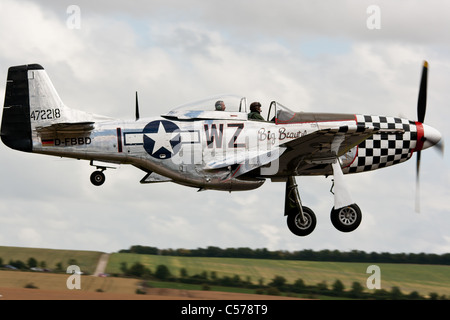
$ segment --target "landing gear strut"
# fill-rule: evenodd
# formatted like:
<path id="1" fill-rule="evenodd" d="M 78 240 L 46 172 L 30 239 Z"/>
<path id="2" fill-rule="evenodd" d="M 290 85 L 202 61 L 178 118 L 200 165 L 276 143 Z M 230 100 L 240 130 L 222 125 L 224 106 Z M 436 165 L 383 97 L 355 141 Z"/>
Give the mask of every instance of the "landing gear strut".
<path id="1" fill-rule="evenodd" d="M 334 177 L 335 177 L 331 191 L 334 195 L 335 205 L 331 211 L 330 217 L 333 225 L 336 229 L 342 232 L 351 232 L 357 229 L 361 222 L 362 218 L 361 210 L 357 204 L 353 203 L 342 178 L 343 176 L 342 171 L 338 163 L 333 164 Z M 297 236 L 306 236 L 313 232 L 316 226 L 317 221 L 314 212 L 309 208 L 302 205 L 294 175 L 287 179 L 286 185 L 285 202 L 285 216 L 287 216 L 287 224 L 290 231 Z"/>
<path id="2" fill-rule="evenodd" d="M 91 160 L 90 163 L 91 166 L 95 166 L 97 169 L 97 171 L 95 171 L 91 174 L 90 179 L 91 183 L 96 186 L 101 186 L 105 181 L 105 174 L 103 173 L 107 168 L 114 169 L 116 168 L 112 167 L 109 167 L 97 165 L 93 164 L 93 160 Z"/>
<path id="3" fill-rule="evenodd" d="M 304 236 L 308 235 L 315 229 L 316 223 L 316 217 L 314 213 L 310 208 L 302 206 L 301 200 L 298 191 L 297 185 L 294 177 L 289 177 L 286 183 L 285 206 L 285 214 L 287 217 L 287 223 L 289 230 L 293 233 L 298 236 Z"/>

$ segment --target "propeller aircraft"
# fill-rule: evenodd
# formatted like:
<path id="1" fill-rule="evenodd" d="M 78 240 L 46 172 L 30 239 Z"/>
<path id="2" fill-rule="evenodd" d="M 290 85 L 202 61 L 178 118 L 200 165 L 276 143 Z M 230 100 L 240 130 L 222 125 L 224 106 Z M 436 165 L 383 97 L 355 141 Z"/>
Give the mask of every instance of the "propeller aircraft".
<path id="1" fill-rule="evenodd" d="M 352 232 L 361 224 L 362 214 L 360 208 L 353 201 L 345 183 L 345 175 L 374 170 L 405 162 L 417 153 L 417 177 L 419 177 L 421 151 L 435 145 L 442 151 L 441 134 L 431 126 L 424 124 L 426 108 L 428 63 L 424 62 L 418 100 L 418 120 L 411 120 L 388 116 L 308 112 L 296 112 L 275 101 L 271 101 L 266 119 L 257 121 L 250 118 L 246 98 L 230 95 L 213 97 L 178 107 L 158 117 L 140 118 L 137 92 L 135 118 L 128 120 L 119 120 L 70 108 L 63 103 L 43 67 L 39 63 L 10 67 L 8 71 L 1 129 L 1 139 L 6 146 L 19 151 L 86 160 L 97 168 L 89 179 L 98 187 L 106 181 L 104 171 L 110 167 L 95 162 L 132 165 L 146 172 L 140 183 L 153 183 L 172 182 L 202 190 L 242 191 L 256 189 L 268 179 L 274 182 L 282 182 L 286 184 L 284 213 L 289 230 L 300 237 L 310 234 L 316 226 L 316 217 L 313 211 L 302 204 L 295 176 L 333 176 L 334 205 L 330 215 L 333 226 L 341 232 Z"/>

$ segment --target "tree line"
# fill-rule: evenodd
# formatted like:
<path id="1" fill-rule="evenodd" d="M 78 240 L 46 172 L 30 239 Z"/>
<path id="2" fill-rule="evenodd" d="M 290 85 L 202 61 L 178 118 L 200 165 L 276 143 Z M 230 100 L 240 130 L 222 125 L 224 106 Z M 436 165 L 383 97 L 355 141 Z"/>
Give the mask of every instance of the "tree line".
<path id="1" fill-rule="evenodd" d="M 3 257 L 0 257 L 0 268 L 5 269 L 21 270 L 24 271 L 28 270 L 46 272 L 52 272 L 57 273 L 62 272 L 66 272 L 63 262 L 57 262 L 54 268 L 49 268 L 46 261 L 39 261 L 33 257 L 31 257 L 25 262 L 21 260 L 14 260 L 10 259 L 8 263 L 4 263 Z M 72 258 L 68 260 L 67 265 L 76 265 L 78 264 L 77 260 Z"/>
<path id="2" fill-rule="evenodd" d="M 129 268 L 125 262 L 121 262 L 121 276 L 143 279 L 142 289 L 137 289 L 135 293 L 146 294 L 146 288 L 152 287 L 151 280 L 155 280 L 191 284 L 201 285 L 202 290 L 211 290 L 211 286 L 220 286 L 253 289 L 256 294 L 278 295 L 295 296 L 299 295 L 310 298 L 317 298 L 317 296 L 327 296 L 357 299 L 396 300 L 422 300 L 426 299 L 435 300 L 447 300 L 447 297 L 434 292 L 429 293 L 426 297 L 415 291 L 408 294 L 401 292 L 400 288 L 395 286 L 389 291 L 384 289 L 372 290 L 366 291 L 364 287 L 358 282 L 353 282 L 350 288 L 346 288 L 342 281 L 337 279 L 330 286 L 325 280 L 315 285 L 308 285 L 300 278 L 293 283 L 288 283 L 286 279 L 282 276 L 277 275 L 266 284 L 264 279 L 259 279 L 256 284 L 251 281 L 250 276 L 243 280 L 239 275 L 219 277 L 215 271 L 210 272 L 204 271 L 199 274 L 189 275 L 185 268 L 181 268 L 179 275 L 172 274 L 166 265 L 157 265 L 154 272 L 140 262 L 136 262 Z"/>
<path id="3" fill-rule="evenodd" d="M 271 251 L 265 248 L 259 249 L 252 249 L 247 247 L 237 248 L 228 248 L 224 249 L 213 246 L 208 246 L 207 248 L 187 249 L 159 249 L 155 247 L 138 245 L 134 245 L 127 249 L 120 250 L 119 253 L 129 253 L 174 256 L 197 257 L 241 258 L 260 259 L 292 260 L 309 261 L 353 262 L 372 263 L 398 263 L 419 264 L 450 265 L 450 253 L 441 254 L 427 253 L 395 253 L 383 252 L 379 253 L 375 252 L 368 253 L 364 251 L 355 250 L 344 252 L 337 250 L 325 250 L 315 251 L 308 249 L 293 252 L 281 250 Z"/>

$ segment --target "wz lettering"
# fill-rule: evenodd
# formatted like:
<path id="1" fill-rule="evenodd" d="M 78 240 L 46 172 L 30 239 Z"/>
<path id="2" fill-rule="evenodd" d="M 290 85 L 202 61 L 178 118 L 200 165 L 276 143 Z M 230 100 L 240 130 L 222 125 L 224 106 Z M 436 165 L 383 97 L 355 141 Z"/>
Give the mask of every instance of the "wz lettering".
<path id="1" fill-rule="evenodd" d="M 214 147 L 219 148 L 225 148 L 224 133 L 224 124 L 216 124 L 205 124 L 204 127 L 206 138 L 207 145 L 210 149 Z M 231 123 L 227 124 L 227 128 L 236 128 L 232 135 L 227 144 L 228 148 L 245 148 L 246 144 L 237 142 L 239 136 L 244 128 L 244 123 Z"/>

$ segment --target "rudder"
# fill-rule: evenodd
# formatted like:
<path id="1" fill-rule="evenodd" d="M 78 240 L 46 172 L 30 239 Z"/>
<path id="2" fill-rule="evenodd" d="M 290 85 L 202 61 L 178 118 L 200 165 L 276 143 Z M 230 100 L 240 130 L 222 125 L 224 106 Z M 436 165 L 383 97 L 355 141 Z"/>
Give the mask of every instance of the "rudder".
<path id="1" fill-rule="evenodd" d="M 28 152 L 32 152 L 32 134 L 30 116 L 30 106 L 29 83 L 28 79 L 30 70 L 43 70 L 43 67 L 37 64 L 31 64 L 29 65 L 15 66 L 8 69 L 7 83 L 6 88 L 1 127 L 1 138 L 4 144 L 13 149 Z"/>

